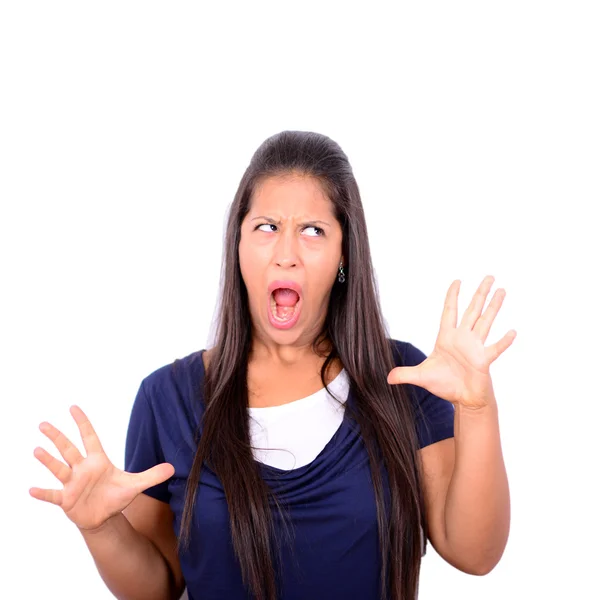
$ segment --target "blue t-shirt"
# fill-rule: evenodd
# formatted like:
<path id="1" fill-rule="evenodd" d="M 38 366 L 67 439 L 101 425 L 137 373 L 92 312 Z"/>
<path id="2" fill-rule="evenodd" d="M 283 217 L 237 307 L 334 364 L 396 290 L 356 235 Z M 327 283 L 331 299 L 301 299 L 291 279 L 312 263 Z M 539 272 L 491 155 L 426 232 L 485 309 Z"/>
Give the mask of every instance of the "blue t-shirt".
<path id="1" fill-rule="evenodd" d="M 264 479 L 287 509 L 287 523 L 293 524 L 293 549 L 285 542 L 281 548 L 283 579 L 279 582 L 282 600 L 305 600 L 309 598 L 379 600 L 381 562 L 378 535 L 375 499 L 368 456 L 356 422 L 349 418 L 346 410 L 342 424 L 320 453 L 311 463 L 290 471 L 284 471 L 264 463 L 259 463 Z M 174 371 L 171 364 L 159 368 L 143 379 L 134 402 L 126 438 L 125 471 L 140 472 L 163 462 L 171 463 L 176 471 L 169 480 L 146 490 L 146 494 L 169 504 L 175 516 L 173 528 L 178 532 L 183 511 L 186 483 L 195 452 L 194 436 L 203 408 L 201 389 L 204 373 L 201 350 L 178 360 L 178 368 Z M 204 465 L 196 501 L 189 548 L 179 557 L 190 600 L 248 600 L 231 542 L 228 509 L 222 485 L 214 472 Z M 454 435 L 454 406 L 418 386 L 408 385 L 410 395 L 422 408 L 415 422 L 420 448 Z M 393 340 L 397 365 L 412 366 L 422 363 L 426 355 L 410 343 Z M 272 514 L 277 530 L 281 530 L 281 517 L 272 504 Z M 389 495 L 387 476 L 384 469 L 384 492 Z M 351 390 L 347 402 L 353 402 Z"/>

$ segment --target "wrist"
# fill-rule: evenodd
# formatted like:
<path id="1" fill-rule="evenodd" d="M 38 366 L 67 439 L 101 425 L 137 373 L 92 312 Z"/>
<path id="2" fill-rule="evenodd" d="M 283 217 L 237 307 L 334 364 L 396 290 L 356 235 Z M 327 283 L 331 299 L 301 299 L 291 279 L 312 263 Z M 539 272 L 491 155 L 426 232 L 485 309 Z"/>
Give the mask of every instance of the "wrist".
<path id="1" fill-rule="evenodd" d="M 99 534 L 105 534 L 109 532 L 115 528 L 118 524 L 121 518 L 125 518 L 121 511 L 116 514 L 111 516 L 98 526 L 90 528 L 84 528 L 77 526 L 82 535 L 87 536 L 95 536 Z"/>
<path id="2" fill-rule="evenodd" d="M 479 417 L 489 415 L 497 415 L 498 411 L 498 406 L 495 397 L 493 397 L 480 406 L 471 406 L 467 404 L 457 403 L 454 404 L 455 412 L 462 415 Z"/>

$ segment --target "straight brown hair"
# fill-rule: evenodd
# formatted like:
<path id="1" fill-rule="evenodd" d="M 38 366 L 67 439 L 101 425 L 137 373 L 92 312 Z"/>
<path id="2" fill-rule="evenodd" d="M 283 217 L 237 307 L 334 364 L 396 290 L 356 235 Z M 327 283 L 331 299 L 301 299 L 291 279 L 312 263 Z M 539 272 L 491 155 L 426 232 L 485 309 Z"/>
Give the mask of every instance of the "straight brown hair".
<path id="1" fill-rule="evenodd" d="M 342 227 L 346 277 L 345 283 L 334 282 L 325 322 L 313 345 L 314 352 L 321 355 L 323 342 L 328 347 L 320 374 L 324 386 L 327 366 L 338 357 L 349 375 L 355 409 L 345 406 L 358 425 L 368 453 L 375 495 L 382 564 L 381 579 L 381 597 L 391 600 L 412 600 L 417 597 L 421 559 L 426 549 L 427 533 L 415 421 L 415 407 L 404 386 L 387 384 L 387 374 L 401 359 L 394 350 L 384 325 L 372 263 L 361 196 L 347 156 L 338 144 L 325 135 L 304 131 L 284 131 L 266 139 L 256 151 L 242 177 L 229 212 L 226 230 L 215 340 L 202 391 L 205 405 L 196 440 L 198 445 L 188 479 L 182 520 L 178 536 L 178 551 L 188 547 L 193 513 L 203 463 L 211 467 L 222 483 L 228 505 L 233 547 L 239 562 L 244 583 L 257 600 L 277 600 L 277 584 L 275 566 L 277 552 L 269 499 L 275 495 L 262 478 L 251 449 L 248 422 L 247 366 L 251 342 L 250 314 L 247 291 L 241 275 L 238 253 L 241 223 L 248 211 L 257 186 L 268 177 L 297 173 L 314 177 L 333 204 L 336 217 Z M 387 470 L 390 490 L 389 511 L 384 501 L 382 468 Z"/>

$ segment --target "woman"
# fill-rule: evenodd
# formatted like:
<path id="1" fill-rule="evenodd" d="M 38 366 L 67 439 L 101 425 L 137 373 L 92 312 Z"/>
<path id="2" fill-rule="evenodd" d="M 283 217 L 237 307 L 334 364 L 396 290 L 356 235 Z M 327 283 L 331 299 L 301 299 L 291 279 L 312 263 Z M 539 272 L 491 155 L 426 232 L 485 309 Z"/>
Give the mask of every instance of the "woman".
<path id="1" fill-rule="evenodd" d="M 509 490 L 501 451 L 497 407 L 488 366 L 514 341 L 514 330 L 486 349 L 483 345 L 505 294 L 499 289 L 481 314 L 494 278 L 485 278 L 457 328 L 458 279 L 448 289 L 438 339 L 429 358 L 411 344 L 387 337 L 376 291 L 360 192 L 345 153 L 331 138 L 311 132 L 285 131 L 266 140 L 257 150 L 239 185 L 228 220 L 219 318 L 214 346 L 159 368 L 143 380 L 134 403 L 126 441 L 125 472 L 111 465 L 86 415 L 75 405 L 70 410 L 81 431 L 87 457 L 47 422 L 39 427 L 56 445 L 67 465 L 37 447 L 34 454 L 62 482 L 64 490 L 30 489 L 33 497 L 60 505 L 81 532 L 108 587 L 118 598 L 177 599 L 187 585 L 189 600 L 221 598 L 404 600 L 417 597 L 420 564 L 428 538 L 442 558 L 466 573 L 485 575 L 499 562 L 509 532 Z"/>

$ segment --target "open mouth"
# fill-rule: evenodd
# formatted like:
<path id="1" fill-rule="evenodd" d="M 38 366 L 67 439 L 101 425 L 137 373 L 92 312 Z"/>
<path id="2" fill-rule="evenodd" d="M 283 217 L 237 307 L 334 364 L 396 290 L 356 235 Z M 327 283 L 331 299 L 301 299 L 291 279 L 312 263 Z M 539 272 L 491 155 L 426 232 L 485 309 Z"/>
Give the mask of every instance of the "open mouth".
<path id="1" fill-rule="evenodd" d="M 293 290 L 286 288 L 277 288 L 271 295 L 271 309 L 274 317 L 283 321 L 287 321 L 294 313 L 299 301 L 299 295 Z"/>
<path id="2" fill-rule="evenodd" d="M 293 326 L 296 322 L 299 316 L 301 300 L 300 296 L 296 291 L 289 288 L 277 288 L 270 294 L 269 301 L 269 315 L 271 323 L 278 328 L 288 328 Z"/>

